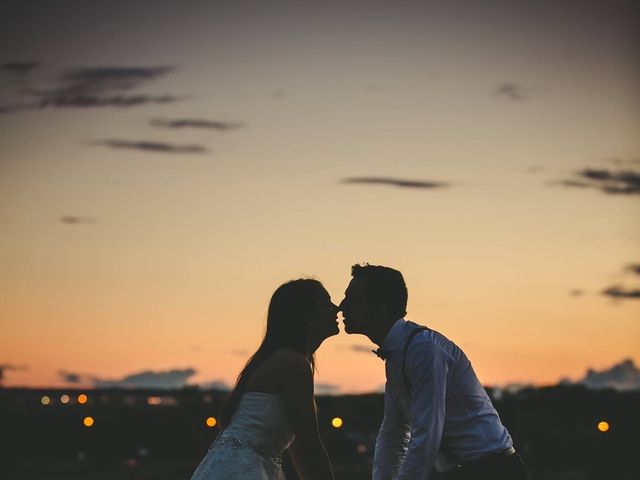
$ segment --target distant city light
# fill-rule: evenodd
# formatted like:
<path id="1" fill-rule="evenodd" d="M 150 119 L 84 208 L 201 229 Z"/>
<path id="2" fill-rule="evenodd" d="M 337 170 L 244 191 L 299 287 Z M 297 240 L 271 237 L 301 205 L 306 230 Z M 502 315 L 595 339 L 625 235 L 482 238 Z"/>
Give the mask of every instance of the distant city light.
<path id="1" fill-rule="evenodd" d="M 65 394 L 63 394 L 60 398 L 61 403 L 66 404 L 68 404 L 70 400 L 70 399 L 69 395 Z"/>
<path id="2" fill-rule="evenodd" d="M 367 452 L 367 448 L 366 445 L 362 444 L 359 444 L 357 447 L 358 454 L 359 453 L 365 453 Z"/>
<path id="3" fill-rule="evenodd" d="M 214 417 L 208 417 L 206 420 L 206 424 L 207 426 L 212 428 L 216 426 L 217 422 L 217 419 Z"/>
<path id="4" fill-rule="evenodd" d="M 84 418 L 83 423 L 85 427 L 92 427 L 94 424 L 94 420 L 92 417 L 88 416 Z"/>
<path id="5" fill-rule="evenodd" d="M 41 397 L 40 401 L 42 405 L 49 405 L 51 402 L 51 400 L 49 396 L 45 395 Z"/>
<path id="6" fill-rule="evenodd" d="M 147 398 L 147 403 L 150 405 L 158 405 L 162 404 L 162 398 L 158 396 L 151 396 Z"/>
<path id="7" fill-rule="evenodd" d="M 334 417 L 331 421 L 332 426 L 335 428 L 341 428 L 343 425 L 343 420 L 339 417 Z"/>
<path id="8" fill-rule="evenodd" d="M 600 421 L 597 426 L 597 427 L 600 432 L 607 432 L 610 428 L 610 426 L 608 422 L 604 421 Z"/>
<path id="9" fill-rule="evenodd" d="M 88 399 L 88 396 L 85 394 L 79 394 L 77 400 L 79 404 L 83 404 L 87 403 Z"/>

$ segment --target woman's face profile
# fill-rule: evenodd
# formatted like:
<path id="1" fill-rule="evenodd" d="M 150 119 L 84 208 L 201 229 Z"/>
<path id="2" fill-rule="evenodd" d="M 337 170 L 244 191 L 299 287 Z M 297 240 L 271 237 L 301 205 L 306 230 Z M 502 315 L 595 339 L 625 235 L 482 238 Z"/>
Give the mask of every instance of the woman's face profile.
<path id="1" fill-rule="evenodd" d="M 329 294 L 324 288 L 322 291 L 317 300 L 315 311 L 310 320 L 310 332 L 313 336 L 323 339 L 338 334 L 339 330 L 337 318 L 338 307 L 332 302 Z"/>

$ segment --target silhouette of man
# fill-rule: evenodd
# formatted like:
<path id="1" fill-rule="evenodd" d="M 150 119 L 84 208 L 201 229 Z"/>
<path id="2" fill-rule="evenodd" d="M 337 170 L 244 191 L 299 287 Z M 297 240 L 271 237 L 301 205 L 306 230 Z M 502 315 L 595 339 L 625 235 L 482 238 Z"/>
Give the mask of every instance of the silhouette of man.
<path id="1" fill-rule="evenodd" d="M 440 333 L 404 319 L 408 294 L 402 274 L 391 268 L 367 264 L 352 266 L 352 279 L 340 304 L 346 333 L 365 335 L 380 348 L 374 352 L 384 360 L 386 373 L 384 417 L 378 433 L 374 455 L 373 480 L 420 480 L 433 478 L 432 473 L 437 462 L 437 470 L 448 470 L 446 478 L 461 479 L 506 479 L 511 480 L 530 479 L 526 467 L 514 449 L 512 440 L 475 373 L 468 358 L 460 348 Z"/>

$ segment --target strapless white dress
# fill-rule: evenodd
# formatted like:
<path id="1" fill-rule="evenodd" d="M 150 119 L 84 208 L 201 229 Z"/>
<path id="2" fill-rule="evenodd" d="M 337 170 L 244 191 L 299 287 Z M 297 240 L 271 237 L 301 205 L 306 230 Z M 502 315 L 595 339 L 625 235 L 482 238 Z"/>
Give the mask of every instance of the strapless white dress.
<path id="1" fill-rule="evenodd" d="M 237 409 L 229 425 L 216 439 L 192 476 L 191 480 L 285 480 L 282 468 L 282 455 L 295 438 L 286 418 L 282 397 L 278 395 L 258 392 L 247 392 L 241 396 Z"/>

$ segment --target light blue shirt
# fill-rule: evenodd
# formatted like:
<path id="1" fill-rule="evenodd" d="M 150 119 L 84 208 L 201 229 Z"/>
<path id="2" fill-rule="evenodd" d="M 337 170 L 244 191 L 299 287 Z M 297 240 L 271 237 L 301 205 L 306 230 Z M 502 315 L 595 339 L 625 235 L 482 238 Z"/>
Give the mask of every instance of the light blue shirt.
<path id="1" fill-rule="evenodd" d="M 401 319 L 396 321 L 384 340 L 380 350 L 386 355 L 385 365 L 386 375 L 384 418 L 378 433 L 374 455 L 373 480 L 425 480 L 429 478 L 437 457 L 439 465 L 448 460 L 450 466 L 512 447 L 512 440 L 475 373 L 468 358 L 460 348 L 440 333 L 427 329 L 415 335 L 407 352 L 405 370 L 411 386 L 410 395 L 405 388 L 402 369 L 404 347 L 411 331 L 420 325 Z"/>

